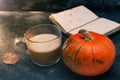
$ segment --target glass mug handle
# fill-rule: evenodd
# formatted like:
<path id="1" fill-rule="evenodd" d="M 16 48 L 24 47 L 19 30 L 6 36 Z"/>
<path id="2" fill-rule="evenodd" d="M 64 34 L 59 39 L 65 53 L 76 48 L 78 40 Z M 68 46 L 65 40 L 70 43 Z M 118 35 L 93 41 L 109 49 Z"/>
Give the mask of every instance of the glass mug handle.
<path id="1" fill-rule="evenodd" d="M 19 38 L 15 38 L 14 42 L 14 46 L 15 50 L 24 51 L 26 51 L 27 54 L 30 54 L 27 52 L 27 48 L 28 49 L 26 44 L 25 39 L 24 37 L 17 37 Z"/>

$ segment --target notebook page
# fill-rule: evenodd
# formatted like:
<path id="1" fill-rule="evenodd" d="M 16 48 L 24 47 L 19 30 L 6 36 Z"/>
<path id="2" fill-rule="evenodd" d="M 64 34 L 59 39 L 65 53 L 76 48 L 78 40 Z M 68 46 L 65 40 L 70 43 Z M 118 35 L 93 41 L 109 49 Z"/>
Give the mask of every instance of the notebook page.
<path id="1" fill-rule="evenodd" d="M 69 32 L 69 33 L 74 34 L 79 33 L 77 32 L 81 29 L 86 29 L 87 30 L 96 32 L 102 34 L 106 34 L 114 30 L 115 29 L 120 28 L 120 24 L 116 22 L 103 18 L 98 18 L 100 19 L 97 19 L 94 21 L 90 23 L 80 27 L 81 28 L 78 28 Z"/>
<path id="2" fill-rule="evenodd" d="M 91 21 L 99 17 L 96 15 L 91 11 L 85 7 L 83 6 L 80 6 L 67 10 L 54 14 L 51 14 L 50 17 L 54 18 L 55 21 L 53 21 L 59 23 L 60 26 L 63 27 L 66 32 L 68 32 L 73 29 L 78 27 Z"/>

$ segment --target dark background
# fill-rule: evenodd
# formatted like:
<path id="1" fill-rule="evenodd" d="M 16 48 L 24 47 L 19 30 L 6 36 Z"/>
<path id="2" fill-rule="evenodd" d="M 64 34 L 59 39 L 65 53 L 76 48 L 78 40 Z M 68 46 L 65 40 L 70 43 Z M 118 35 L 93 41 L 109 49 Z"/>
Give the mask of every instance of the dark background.
<path id="1" fill-rule="evenodd" d="M 49 67 L 45 68 L 39 67 L 33 64 L 30 58 L 30 56 L 25 54 L 26 52 L 27 51 L 16 49 L 15 50 L 14 41 L 14 40 L 16 37 L 23 36 L 24 32 L 29 28 L 34 25 L 40 24 L 43 23 L 51 23 L 48 17 L 49 17 L 50 14 L 54 12 L 57 12 L 71 8 L 76 6 L 83 5 L 90 9 L 91 10 L 97 15 L 100 17 L 103 17 L 117 22 L 120 23 L 120 0 L 0 0 L 0 80 L 120 80 L 120 31 L 117 32 L 109 36 L 108 36 L 113 42 L 116 48 L 116 58 L 114 63 L 110 70 L 103 74 L 95 77 L 87 77 L 78 75 L 74 73 L 66 67 L 62 59 L 56 65 Z M 1 57 L 5 52 L 9 52 L 10 51 L 15 52 L 20 55 L 21 60 L 18 63 L 14 65 L 7 65 L 2 63 L 1 61 Z M 63 44 L 67 37 L 64 33 L 62 38 Z M 37 13 L 31 13 L 31 11 L 37 11 Z"/>
<path id="2" fill-rule="evenodd" d="M 83 5 L 87 7 L 87 8 L 91 10 L 96 14 L 101 17 L 104 17 L 117 22 L 120 22 L 120 0 L 0 0 L 0 11 L 37 11 L 52 12 L 50 13 L 54 12 L 58 12 L 72 8 L 78 6 Z"/>
<path id="3" fill-rule="evenodd" d="M 14 11 L 19 10 L 23 10 L 21 11 L 26 10 L 35 10 L 50 11 L 58 11 L 66 9 L 80 5 L 84 5 L 89 7 L 90 8 L 96 8 L 101 10 L 106 9 L 106 10 L 111 9 L 109 10 L 114 9 L 119 9 L 120 11 L 120 0 L 0 0 L 0 10 L 16 10 Z"/>

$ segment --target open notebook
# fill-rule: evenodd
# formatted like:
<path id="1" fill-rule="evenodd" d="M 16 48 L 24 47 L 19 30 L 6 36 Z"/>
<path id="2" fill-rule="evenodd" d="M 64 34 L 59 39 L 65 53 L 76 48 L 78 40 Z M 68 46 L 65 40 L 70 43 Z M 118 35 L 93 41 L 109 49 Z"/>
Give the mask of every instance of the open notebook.
<path id="1" fill-rule="evenodd" d="M 120 24 L 118 23 L 105 18 L 101 18 L 99 17 L 90 10 L 84 6 L 80 6 L 67 10 L 57 13 L 52 14 L 49 16 L 50 20 L 54 23 L 59 27 L 61 28 L 64 33 L 69 34 L 74 34 L 79 33 L 77 32 L 81 29 L 85 29 L 87 30 L 96 32 L 102 34 L 109 35 L 119 30 L 120 30 Z"/>

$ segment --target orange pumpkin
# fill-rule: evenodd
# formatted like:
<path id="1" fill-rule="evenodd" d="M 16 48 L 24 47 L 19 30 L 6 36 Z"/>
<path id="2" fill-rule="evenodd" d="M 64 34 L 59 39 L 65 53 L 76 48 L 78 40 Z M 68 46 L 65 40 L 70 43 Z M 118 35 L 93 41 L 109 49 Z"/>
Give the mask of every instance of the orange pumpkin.
<path id="1" fill-rule="evenodd" d="M 112 65 L 114 62 L 116 53 L 114 44 L 113 43 L 109 38 L 104 35 L 103 35 L 90 31 L 89 32 L 85 30 L 80 30 L 78 34 L 71 35 L 65 42 L 62 49 L 62 58 L 66 66 L 71 70 L 76 73 L 80 75 L 87 76 L 96 76 L 104 73 L 109 70 Z"/>

